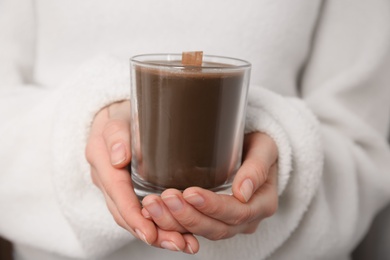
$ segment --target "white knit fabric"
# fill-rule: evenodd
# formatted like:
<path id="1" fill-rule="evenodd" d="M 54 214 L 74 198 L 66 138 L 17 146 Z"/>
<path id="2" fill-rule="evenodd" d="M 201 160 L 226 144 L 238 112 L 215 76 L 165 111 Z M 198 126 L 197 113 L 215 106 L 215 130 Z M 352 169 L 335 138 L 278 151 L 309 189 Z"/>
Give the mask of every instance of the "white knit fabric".
<path id="1" fill-rule="evenodd" d="M 389 54 L 390 42 L 390 3 L 384 0 L 308 1 L 259 0 L 241 1 L 226 0 L 186 2 L 177 0 L 114 1 L 40 0 L 3 0 L 0 4 L 0 213 L 0 234 L 15 242 L 19 259 L 139 259 L 143 255 L 148 259 L 245 259 L 347 259 L 349 253 L 365 233 L 374 215 L 390 198 L 390 153 L 387 140 L 390 122 Z M 129 56 L 147 52 L 176 52 L 200 49 L 209 54 L 232 56 L 248 60 L 253 63 L 246 121 L 246 132 L 263 131 L 275 139 L 279 152 L 279 209 L 275 215 L 263 221 L 255 233 L 220 241 L 210 241 L 200 238 L 201 250 L 195 257 L 151 248 L 134 239 L 131 234 L 118 227 L 107 209 L 103 196 L 90 180 L 89 169 L 84 153 L 90 125 L 96 112 L 110 103 L 129 98 Z"/>

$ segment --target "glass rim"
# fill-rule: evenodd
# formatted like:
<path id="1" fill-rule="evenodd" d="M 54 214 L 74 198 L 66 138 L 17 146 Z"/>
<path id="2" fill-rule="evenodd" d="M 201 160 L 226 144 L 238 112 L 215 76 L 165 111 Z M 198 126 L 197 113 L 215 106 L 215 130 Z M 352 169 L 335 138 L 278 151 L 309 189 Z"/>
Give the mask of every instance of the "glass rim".
<path id="1" fill-rule="evenodd" d="M 209 59 L 206 61 L 211 61 L 213 59 L 220 59 L 222 64 L 224 59 L 227 65 L 232 65 L 228 67 L 224 66 L 207 65 L 197 66 L 182 65 L 176 64 L 159 63 L 154 60 L 147 60 L 147 58 L 156 57 L 161 57 L 161 58 L 165 57 L 164 61 L 173 61 L 173 59 L 165 59 L 168 57 L 175 57 L 181 59 L 174 59 L 174 61 L 181 61 L 182 53 L 151 53 L 149 54 L 139 54 L 131 57 L 130 62 L 141 65 L 155 67 L 161 67 L 181 69 L 190 68 L 194 68 L 226 70 L 232 70 L 249 68 L 251 67 L 251 63 L 245 60 L 226 56 L 212 55 L 203 55 L 203 59 Z M 141 60 L 140 58 L 146 58 L 145 60 Z M 233 62 L 240 63 L 238 64 L 233 64 Z"/>

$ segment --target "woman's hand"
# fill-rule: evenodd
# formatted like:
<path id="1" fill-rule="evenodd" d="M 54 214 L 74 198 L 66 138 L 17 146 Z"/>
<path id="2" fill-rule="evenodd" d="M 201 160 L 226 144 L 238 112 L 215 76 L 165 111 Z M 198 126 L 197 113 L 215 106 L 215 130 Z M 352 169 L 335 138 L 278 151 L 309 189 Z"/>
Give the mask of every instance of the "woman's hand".
<path id="1" fill-rule="evenodd" d="M 160 197 L 153 195 L 143 198 L 143 215 L 152 219 L 162 230 L 175 230 L 179 232 L 189 232 L 213 240 L 217 240 L 231 237 L 239 233 L 254 233 L 261 220 L 274 214 L 278 206 L 277 179 L 277 161 L 278 155 L 277 148 L 274 142 L 268 135 L 261 133 L 253 133 L 245 136 L 244 151 L 244 161 L 235 178 L 232 185 L 233 196 L 215 193 L 201 188 L 193 187 L 186 189 L 183 193 L 174 189 L 170 189 L 163 192 Z"/>
<path id="2" fill-rule="evenodd" d="M 91 127 L 91 131 L 86 150 L 86 157 L 91 166 L 91 175 L 93 182 L 103 193 L 106 201 L 107 206 L 113 217 L 118 224 L 146 243 L 158 247 L 169 249 L 175 251 L 183 251 L 189 253 L 194 253 L 198 251 L 199 247 L 198 242 L 194 236 L 190 234 L 182 234 L 176 231 L 167 231 L 159 228 L 149 219 L 147 219 L 142 215 L 140 202 L 134 192 L 130 175 L 126 167 L 131 162 L 130 135 L 130 104 L 127 100 L 119 103 L 115 103 L 101 110 L 96 116 Z"/>

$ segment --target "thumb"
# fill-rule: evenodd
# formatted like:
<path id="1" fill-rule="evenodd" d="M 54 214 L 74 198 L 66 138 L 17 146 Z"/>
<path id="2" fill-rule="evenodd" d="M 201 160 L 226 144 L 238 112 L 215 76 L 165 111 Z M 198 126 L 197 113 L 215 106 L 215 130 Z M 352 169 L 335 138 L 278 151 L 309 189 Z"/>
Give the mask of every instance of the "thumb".
<path id="1" fill-rule="evenodd" d="M 111 104 L 108 108 L 108 120 L 104 127 L 103 132 L 103 137 L 107 147 L 110 156 L 111 164 L 116 168 L 122 168 L 129 164 L 131 159 L 130 138 L 130 105 L 129 101 L 123 101 L 123 102 Z"/>
<path id="2" fill-rule="evenodd" d="M 244 147 L 244 155 L 243 153 L 244 160 L 234 179 L 232 186 L 232 190 L 235 197 L 244 203 L 248 202 L 257 189 L 264 184 L 268 180 L 268 176 L 270 169 L 275 163 L 278 157 L 278 153 L 276 145 L 271 137 L 263 133 L 258 132 L 252 133 L 245 136 Z"/>

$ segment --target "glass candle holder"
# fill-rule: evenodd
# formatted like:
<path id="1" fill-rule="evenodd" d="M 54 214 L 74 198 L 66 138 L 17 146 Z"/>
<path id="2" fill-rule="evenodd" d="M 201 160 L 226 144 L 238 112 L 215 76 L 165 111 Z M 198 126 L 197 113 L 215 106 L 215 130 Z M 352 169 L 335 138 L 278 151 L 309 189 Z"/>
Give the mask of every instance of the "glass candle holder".
<path id="1" fill-rule="evenodd" d="M 233 178 L 241 164 L 244 133 L 244 124 L 251 65 L 247 61 L 226 57 L 204 55 L 202 66 L 185 66 L 181 64 L 181 54 L 149 54 L 134 56 L 131 60 L 131 135 L 132 158 L 130 171 L 136 194 L 142 198 L 149 194 L 159 194 L 167 188 L 174 188 L 182 190 L 192 186 L 196 186 L 218 192 L 230 189 Z"/>

